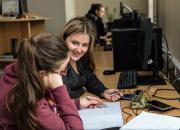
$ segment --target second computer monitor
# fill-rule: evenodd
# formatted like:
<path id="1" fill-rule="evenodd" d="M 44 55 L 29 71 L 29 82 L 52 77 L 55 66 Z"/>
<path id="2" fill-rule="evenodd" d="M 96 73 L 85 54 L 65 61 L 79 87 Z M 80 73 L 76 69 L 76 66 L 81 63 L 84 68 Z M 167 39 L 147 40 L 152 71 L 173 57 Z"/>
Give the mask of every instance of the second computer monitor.
<path id="1" fill-rule="evenodd" d="M 141 20 L 141 26 L 140 24 L 139 32 L 137 36 L 137 43 L 136 41 L 137 49 L 137 55 L 138 61 L 142 70 L 149 70 L 158 71 L 162 69 L 163 67 L 162 49 L 162 30 L 161 28 L 153 27 L 153 24 L 152 24 L 150 19 L 148 18 Z"/>
<path id="2" fill-rule="evenodd" d="M 141 28 L 132 28 L 116 29 L 112 29 L 112 34 L 113 54 L 113 68 L 116 72 L 126 70 L 136 69 L 137 70 L 145 70 L 150 69 L 148 64 L 151 64 L 151 60 L 153 61 L 152 65 L 155 65 L 158 70 L 160 70 L 163 68 L 162 47 L 162 28 L 153 26 L 148 23 L 150 21 L 145 21 L 147 22 L 142 24 L 144 25 L 141 25 Z M 145 29 L 143 29 L 143 26 L 148 27 Z M 153 29 L 151 31 L 147 30 L 149 29 Z M 150 27 L 146 26 L 150 25 Z"/>

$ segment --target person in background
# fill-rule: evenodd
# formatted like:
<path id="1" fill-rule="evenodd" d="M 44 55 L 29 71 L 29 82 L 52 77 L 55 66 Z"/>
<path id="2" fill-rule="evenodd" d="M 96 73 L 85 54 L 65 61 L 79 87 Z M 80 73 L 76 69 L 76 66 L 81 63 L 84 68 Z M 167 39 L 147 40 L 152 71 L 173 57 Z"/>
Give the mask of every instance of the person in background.
<path id="1" fill-rule="evenodd" d="M 93 28 L 93 24 L 85 17 L 78 17 L 71 20 L 66 24 L 62 33 L 61 37 L 65 42 L 69 49 L 70 61 L 67 68 L 67 74 L 63 77 L 63 81 L 64 81 L 68 89 L 69 95 L 70 93 L 71 98 L 75 98 L 79 97 L 87 91 L 92 93 L 100 97 L 102 97 L 109 101 L 116 101 L 122 97 L 124 95 L 117 89 L 107 89 L 103 84 L 96 76 L 94 73 L 95 67 L 92 54 L 93 45 L 95 40 L 95 29 Z"/>
<path id="2" fill-rule="evenodd" d="M 90 9 L 86 15 L 87 18 L 91 20 L 94 25 L 95 25 L 96 29 L 97 36 L 96 37 L 96 43 L 100 43 L 102 45 L 106 44 L 105 43 L 105 39 L 110 36 L 111 36 L 111 33 L 107 33 L 105 30 L 104 25 L 102 19 L 105 13 L 105 9 L 103 5 L 99 3 L 95 3 L 97 4 L 92 4 Z"/>
<path id="3" fill-rule="evenodd" d="M 13 63 L 9 65 L 5 68 L 5 73 L 0 80 L 0 129 L 7 130 L 38 130 L 36 129 L 45 130 L 57 130 L 72 129 L 83 130 L 83 124 L 77 109 L 89 107 L 93 105 L 102 104 L 101 100 L 97 98 L 88 96 L 81 99 L 77 99 L 73 100 L 69 97 L 67 90 L 62 80 L 62 76 L 66 74 L 66 67 L 69 61 L 70 57 L 68 53 L 68 49 L 64 42 L 57 36 L 52 35 L 48 33 L 42 33 L 31 37 L 30 39 L 25 39 L 21 42 L 20 47 L 18 53 L 18 59 Z"/>

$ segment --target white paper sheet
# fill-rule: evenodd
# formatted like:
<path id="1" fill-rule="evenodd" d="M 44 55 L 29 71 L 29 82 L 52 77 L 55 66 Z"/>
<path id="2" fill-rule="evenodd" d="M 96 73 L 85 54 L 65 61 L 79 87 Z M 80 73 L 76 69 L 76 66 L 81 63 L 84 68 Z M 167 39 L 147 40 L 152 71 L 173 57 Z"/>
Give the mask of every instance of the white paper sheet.
<path id="1" fill-rule="evenodd" d="M 120 103 L 118 102 L 108 102 L 107 104 L 106 102 L 104 106 L 99 106 L 102 108 L 87 109 L 81 110 L 79 111 L 81 119 L 82 119 L 84 127 L 85 130 L 90 130 L 94 129 L 95 130 L 107 128 L 114 127 L 121 127 L 123 124 L 123 119 L 120 107 Z"/>
<path id="2" fill-rule="evenodd" d="M 180 118 L 168 116 L 167 115 L 153 114 L 155 113 L 142 112 L 141 114 L 137 116 L 122 127 L 120 130 L 180 130 Z"/>

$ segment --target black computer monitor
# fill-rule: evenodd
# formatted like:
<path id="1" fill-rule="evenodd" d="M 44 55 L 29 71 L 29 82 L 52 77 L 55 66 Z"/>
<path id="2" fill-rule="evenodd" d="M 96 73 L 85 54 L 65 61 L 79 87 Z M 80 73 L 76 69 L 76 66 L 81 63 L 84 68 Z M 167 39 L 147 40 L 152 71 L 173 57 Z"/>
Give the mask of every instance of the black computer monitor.
<path id="1" fill-rule="evenodd" d="M 28 13 L 28 5 L 27 0 L 19 0 L 19 5 L 20 9 L 19 7 L 19 13 L 21 14 Z"/>
<path id="2" fill-rule="evenodd" d="M 148 63 L 149 63 L 151 59 L 149 59 L 151 55 L 152 39 L 152 33 L 153 35 L 152 31 L 153 29 L 152 25 L 153 26 L 151 22 L 151 19 L 147 19 L 149 18 L 142 20 L 140 26 L 139 31 L 137 37 L 137 56 L 139 61 L 141 65 L 142 70 L 143 69 L 146 69 L 148 67 Z"/>
<path id="3" fill-rule="evenodd" d="M 162 70 L 164 65 L 163 64 L 164 62 L 162 56 L 162 28 L 158 27 L 155 27 L 148 18 L 143 18 L 145 19 L 141 19 L 141 23 L 139 28 L 134 28 L 112 29 L 112 34 L 113 54 L 113 70 L 117 72 L 120 71 L 132 70 L 145 71 L 152 71 L 154 75 L 138 77 L 139 84 L 144 84 L 142 85 L 149 84 L 164 84 L 164 81 L 159 75 L 160 70 Z"/>
<path id="4" fill-rule="evenodd" d="M 153 31 L 153 24 L 151 23 L 151 19 L 147 18 L 146 18 L 141 21 L 140 29 L 139 27 L 139 33 L 137 37 L 137 43 L 136 41 L 137 47 L 137 58 L 140 65 L 140 70 L 146 70 L 154 72 L 150 75 L 148 75 L 138 76 L 137 80 L 139 85 L 150 84 L 165 84 L 164 80 L 159 75 L 160 70 L 163 68 L 162 48 L 162 40 L 159 39 L 161 39 L 160 32 L 159 33 L 154 29 Z"/>

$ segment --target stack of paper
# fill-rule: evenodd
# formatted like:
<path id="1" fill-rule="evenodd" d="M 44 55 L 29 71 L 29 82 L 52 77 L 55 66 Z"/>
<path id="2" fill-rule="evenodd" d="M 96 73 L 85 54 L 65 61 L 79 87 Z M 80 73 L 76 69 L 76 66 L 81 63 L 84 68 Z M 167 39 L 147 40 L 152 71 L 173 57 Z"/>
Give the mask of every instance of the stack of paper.
<path id="1" fill-rule="evenodd" d="M 142 113 L 130 121 L 119 130 L 180 130 L 180 118 L 173 117 L 165 115 L 156 114 L 152 113 L 142 112 Z"/>
<path id="2" fill-rule="evenodd" d="M 105 103 L 104 105 L 100 106 L 99 107 L 101 108 L 88 109 L 84 109 L 79 111 L 81 119 L 82 119 L 84 127 L 84 129 L 89 130 L 95 130 L 107 128 L 114 127 L 122 127 L 123 123 L 123 119 L 120 107 L 120 103 L 118 102 L 112 102 L 110 103 Z"/>

